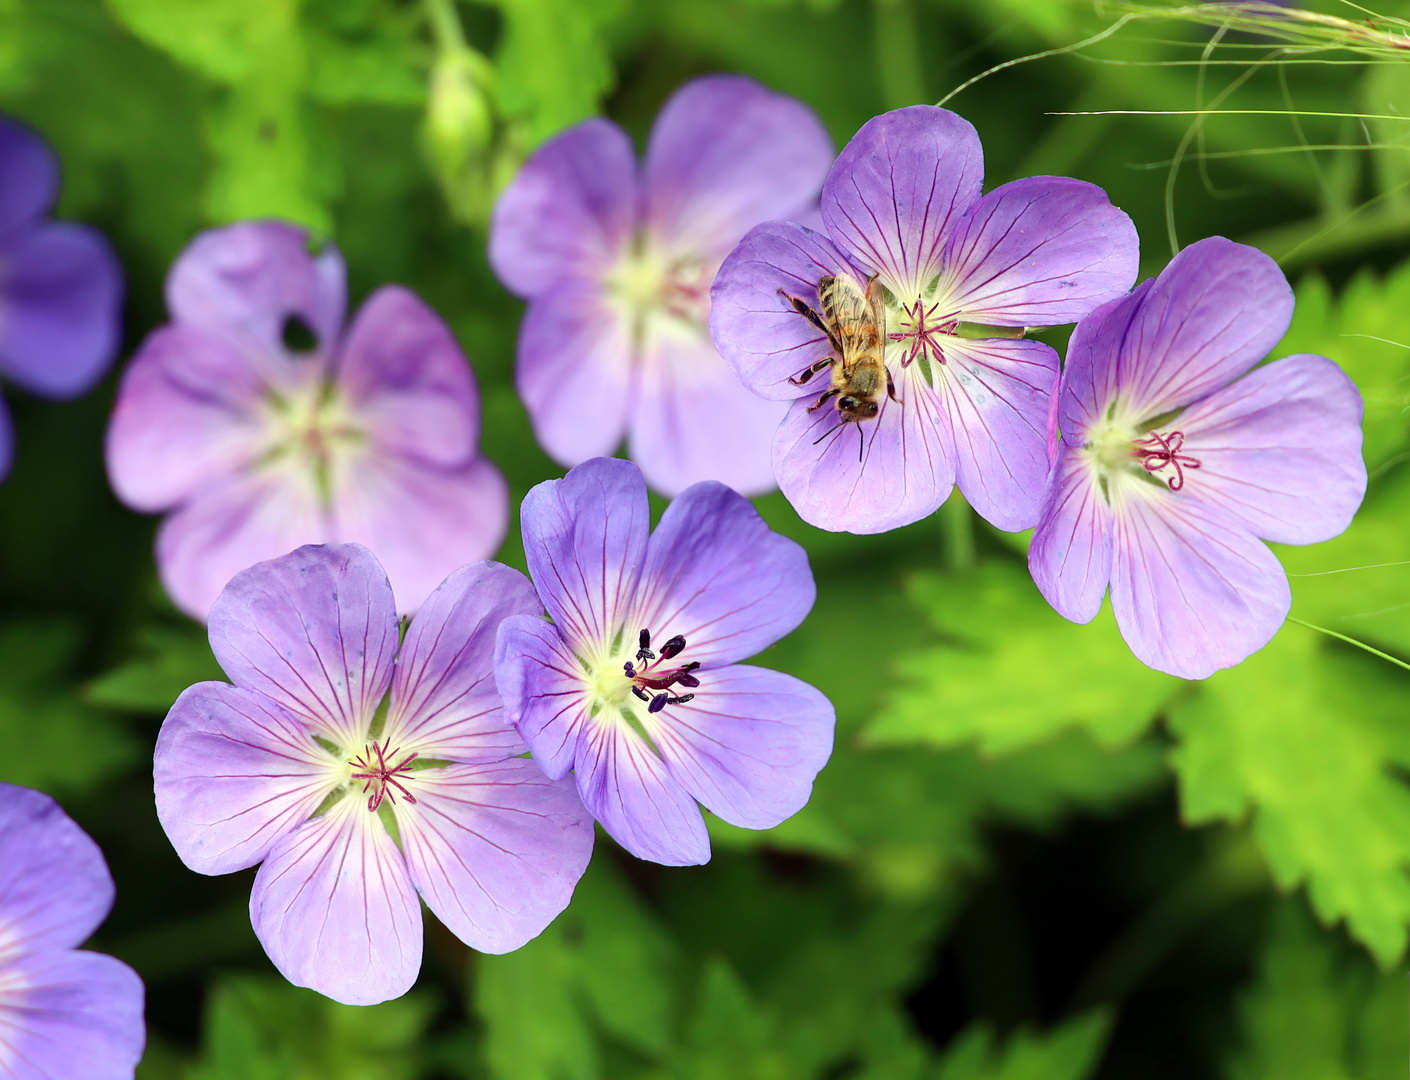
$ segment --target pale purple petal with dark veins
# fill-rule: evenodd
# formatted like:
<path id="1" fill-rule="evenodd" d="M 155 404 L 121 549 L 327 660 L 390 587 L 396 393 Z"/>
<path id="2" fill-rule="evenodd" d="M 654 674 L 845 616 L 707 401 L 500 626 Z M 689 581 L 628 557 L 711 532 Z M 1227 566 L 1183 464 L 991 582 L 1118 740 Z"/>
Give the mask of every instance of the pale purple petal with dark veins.
<path id="1" fill-rule="evenodd" d="M 536 615 L 510 615 L 500 624 L 497 635 L 494 672 L 506 719 L 515 726 L 528 745 L 538 766 L 553 780 L 563 779 L 572 768 L 579 741 L 588 719 L 590 698 L 581 663 L 553 625 Z"/>
<path id="2" fill-rule="evenodd" d="M 202 682 L 185 690 L 169 711 L 156 743 L 154 777 L 157 816 L 171 843 L 187 867 L 202 874 L 224 874 L 259 863 L 278 839 L 309 818 L 339 782 L 339 762 L 315 742 L 310 728 L 264 695 L 220 682 Z M 349 755 L 362 748 L 348 747 Z"/>
<path id="3" fill-rule="evenodd" d="M 672 706 L 647 718 L 648 730 L 665 761 L 669 775 L 718 817 L 733 825 L 753 829 L 771 828 L 800 810 L 809 799 L 816 774 L 826 763 L 833 747 L 834 707 L 819 690 L 787 674 L 746 665 L 735 665 L 705 674 L 692 702 Z"/>
<path id="4" fill-rule="evenodd" d="M 8 235 L 0 248 L 0 372 L 17 384 L 38 395 L 51 398 L 71 398 L 87 392 L 109 368 L 120 341 L 123 280 L 121 266 L 104 236 L 93 228 L 70 222 L 43 222 Z"/>
<path id="5" fill-rule="evenodd" d="M 330 541 L 333 537 L 319 507 L 319 497 L 311 470 L 290 469 L 238 475 L 203 487 L 165 519 L 158 529 L 156 543 L 157 565 L 164 588 L 178 608 L 202 622 L 227 582 L 238 572 L 262 560 L 284 554 L 304 543 Z"/>
<path id="6" fill-rule="evenodd" d="M 649 323 L 634 406 L 628 451 L 630 458 L 639 464 L 650 487 L 671 498 L 700 480 L 717 480 L 749 496 L 775 489 L 770 450 L 774 433 L 786 412 L 786 404 L 762 399 L 743 386 L 717 353 L 702 329 L 660 319 Z"/>
<path id="7" fill-rule="evenodd" d="M 343 798 L 326 813 L 308 821 L 282 839 L 263 862 L 254 882 L 250 903 L 253 929 L 274 965 L 293 985 L 310 988 L 347 1005 L 370 1005 L 404 995 L 414 984 L 422 964 L 423 932 L 420 906 L 404 857 L 375 813 L 368 812 L 365 800 L 355 795 Z"/>
<path id="8" fill-rule="evenodd" d="M 825 335 L 791 305 L 788 297 L 797 297 L 818 311 L 818 280 L 845 272 L 862 284 L 867 279 L 826 236 L 788 222 L 770 222 L 752 229 L 723 262 L 711 288 L 710 330 L 716 348 L 745 386 L 760 396 L 776 400 L 792 400 L 827 389 L 828 372 L 816 374 L 802 387 L 789 382 L 817 361 L 835 354 Z"/>
<path id="9" fill-rule="evenodd" d="M 321 352 L 329 352 L 337 338 L 345 314 L 345 267 L 340 253 L 331 243 L 315 256 L 309 252 L 309 235 L 300 227 L 277 221 L 245 221 L 200 233 L 175 261 L 166 282 L 167 307 L 174 321 L 245 334 L 271 352 L 281 353 L 285 319 L 293 315 L 303 320 L 316 337 Z"/>
<path id="10" fill-rule="evenodd" d="M 691 487 L 668 506 L 650 540 L 646 565 L 627 629 L 648 628 L 657 647 L 673 636 L 682 635 L 688 644 L 680 661 L 695 661 L 710 669 L 752 656 L 798 627 L 811 609 L 817 594 L 805 549 L 770 529 L 747 499 L 720 483 L 704 482 Z"/>
<path id="11" fill-rule="evenodd" d="M 504 539 L 508 523 L 508 488 L 500 471 L 484 457 L 476 457 L 458 468 L 442 469 L 399 455 L 368 453 L 350 462 L 334 479 L 331 532 L 336 541 L 360 543 L 375 552 L 393 586 L 398 612 L 412 612 L 451 571 L 468 562 L 493 556 Z"/>
<path id="12" fill-rule="evenodd" d="M 501 621 L 514 614 L 537 616 L 542 607 L 528 579 L 512 568 L 493 562 L 476 562 L 453 571 L 424 603 L 406 633 L 396 664 L 383 738 L 393 746 L 428 757 L 463 761 L 496 760 L 524 753 L 527 748 L 502 709 L 493 670 L 496 635 Z"/>
<path id="13" fill-rule="evenodd" d="M 1368 479 L 1361 451 L 1363 404 L 1357 388 L 1333 361 L 1321 356 L 1301 354 L 1271 362 L 1197 402 L 1167 425 L 1184 433 L 1183 453 L 1199 461 L 1199 470 L 1185 470 L 1183 495 L 1212 505 L 1243 522 L 1259 537 L 1282 543 L 1304 544 L 1324 541 L 1345 531 L 1362 500 Z"/>
<path id="14" fill-rule="evenodd" d="M 445 322 L 415 294 L 401 286 L 389 285 L 375 290 L 356 313 L 335 360 L 339 388 L 346 394 L 353 425 L 366 430 L 378 453 L 403 455 L 444 467 L 462 466 L 476 453 L 479 435 L 479 401 L 470 366 Z"/>
<path id="15" fill-rule="evenodd" d="M 1059 364 L 1056 352 L 1044 343 L 1017 339 L 945 339 L 946 364 L 935 366 L 935 392 L 946 412 L 953 439 L 956 481 L 962 494 L 979 515 L 998 528 L 1012 532 L 1030 527 L 1038 520 L 1049 468 L 1047 425 L 1049 407 L 1058 382 Z"/>
<path id="16" fill-rule="evenodd" d="M 1140 244 L 1131 218 L 1111 204 L 1104 190 L 1090 183 L 1059 177 L 1031 177 L 1006 184 L 985 195 L 958 219 L 944 249 L 944 271 L 936 294 L 944 298 L 946 311 L 972 323 L 1018 327 L 1048 326 L 1078 321 L 1099 305 L 1126 294 L 1137 278 Z"/>
<path id="17" fill-rule="evenodd" d="M 1088 623 L 1098 614 L 1111 576 L 1112 556 L 1112 533 L 1111 510 L 1103 494 L 1094 467 L 1084 459 L 1079 449 L 1060 444 L 1040 517 L 1028 550 L 1028 567 L 1039 590 L 1057 612 L 1073 622 Z"/>
<path id="18" fill-rule="evenodd" d="M 531 302 L 521 326 L 517 349 L 516 387 L 530 418 L 538 442 L 554 460 L 569 466 L 616 451 L 625 436 L 629 407 L 636 396 L 631 325 L 621 312 L 610 306 L 600 285 L 569 280 Z"/>
<path id="19" fill-rule="evenodd" d="M 635 228 L 638 199 L 637 167 L 630 139 L 618 126 L 604 119 L 595 118 L 584 121 L 546 142 L 533 153 L 498 198 L 491 217 L 488 255 L 492 268 L 508 289 L 522 297 L 535 297 L 565 277 L 599 280 L 625 251 Z"/>
<path id="20" fill-rule="evenodd" d="M 115 888 L 98 845 L 47 795 L 28 788 L 0 783 L 0 955 L 17 943 L 27 950 L 55 950 L 76 947 L 92 934 L 112 907 Z"/>
<path id="21" fill-rule="evenodd" d="M 941 406 L 915 364 L 896 372 L 896 392 L 903 405 L 882 396 L 878 418 L 840 426 L 834 399 L 810 414 L 815 394 L 795 402 L 777 433 L 774 445 L 774 468 L 783 494 L 803 519 L 819 528 L 863 534 L 884 532 L 927 517 L 947 499 L 955 480 L 953 440 Z"/>
<path id="22" fill-rule="evenodd" d="M 10 117 L 0 116 L 0 236 L 39 217 L 53 204 L 59 185 L 59 169 L 57 157 L 47 142 L 28 126 Z"/>
<path id="23" fill-rule="evenodd" d="M 517 949 L 542 932 L 567 905 L 591 855 L 594 836 L 593 819 L 581 803 L 572 779 L 548 780 L 533 761 L 513 757 L 504 761 L 454 765 L 414 772 L 415 807 L 398 804 L 397 819 L 411 877 L 426 904 L 455 936 L 479 952 L 498 954 Z"/>
<path id="24" fill-rule="evenodd" d="M 1100 306 L 1077 324 L 1069 340 L 1056 402 L 1055 422 L 1063 441 L 1070 446 L 1081 446 L 1087 439 L 1089 430 L 1103 423 L 1111 406 L 1121 391 L 1121 354 L 1133 322 L 1140 315 L 1143 299 L 1155 284 L 1155 279 L 1147 279 L 1126 296 Z"/>
<path id="25" fill-rule="evenodd" d="M 391 587 L 375 556 L 358 544 L 307 546 L 236 574 L 210 611 L 210 644 L 220 665 L 236 685 L 265 694 L 345 749 L 361 749 L 369 721 L 391 683 L 393 659 L 399 644 L 398 620 Z"/>
<path id="26" fill-rule="evenodd" d="M 105 440 L 108 476 L 119 498 L 131 508 L 153 513 L 173 506 L 216 477 L 233 474 L 253 462 L 265 448 L 268 436 L 258 414 L 264 387 L 249 359 L 234 340 L 193 327 L 169 324 L 151 333 L 123 374 Z"/>
<path id="27" fill-rule="evenodd" d="M 1165 267 L 1149 291 L 1137 301 L 1138 310 L 1120 346 L 1115 386 L 1140 417 L 1150 417 L 1187 404 L 1219 388 L 1260 361 L 1278 344 L 1290 323 L 1294 304 L 1292 291 L 1277 264 L 1262 251 L 1213 236 L 1186 247 Z"/>
<path id="28" fill-rule="evenodd" d="M 1240 523 L 1218 510 L 1123 473 L 1113 483 L 1113 557 L 1111 592 L 1113 611 L 1123 636 L 1133 653 L 1148 666 L 1188 679 L 1200 679 L 1238 663 L 1268 643 L 1283 623 L 1292 602 L 1286 575 L 1273 553 Z"/>
<path id="29" fill-rule="evenodd" d="M 585 806 L 620 846 L 637 857 L 670 866 L 697 865 L 710 860 L 709 837 L 695 799 L 669 772 L 665 763 L 625 721 L 604 713 L 601 720 L 588 724 L 579 743 L 575 771 L 578 790 Z"/>
<path id="30" fill-rule="evenodd" d="M 649 531 L 649 503 L 640 468 L 628 461 L 598 457 L 574 468 L 562 479 L 546 481 L 533 488 L 522 503 L 521 520 L 526 560 L 531 578 L 552 619 L 570 646 L 597 650 L 609 643 L 633 601 L 646 550 Z"/>
<path id="31" fill-rule="evenodd" d="M 762 221 L 789 218 L 817 197 L 834 155 L 832 142 L 813 110 L 794 98 L 771 91 L 752 79 L 735 75 L 712 75 L 691 80 L 673 94 L 659 112 L 648 144 L 644 168 L 644 216 L 655 237 L 671 250 L 723 255 L 752 226 Z"/>
<path id="32" fill-rule="evenodd" d="M 940 270 L 943 246 L 956 218 L 979 198 L 983 177 L 982 149 L 973 125 L 950 111 L 926 105 L 917 105 L 879 115 L 863 125 L 837 158 L 824 185 L 820 207 L 830 235 L 875 273 L 904 302 L 914 299 Z"/>
<path id="33" fill-rule="evenodd" d="M 0 979 L 0 1074 L 8 1080 L 130 1080 L 145 1048 L 144 983 L 130 967 L 110 956 L 84 951 L 33 952 L 7 963 Z"/>

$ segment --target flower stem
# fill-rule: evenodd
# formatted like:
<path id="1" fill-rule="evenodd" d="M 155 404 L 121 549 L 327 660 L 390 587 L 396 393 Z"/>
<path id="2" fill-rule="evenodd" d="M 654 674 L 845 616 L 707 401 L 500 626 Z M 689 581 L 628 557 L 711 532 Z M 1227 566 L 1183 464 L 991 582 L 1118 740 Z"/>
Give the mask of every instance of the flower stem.
<path id="1" fill-rule="evenodd" d="M 1289 615 L 1286 620 L 1332 637 L 1354 646 L 1404 669 L 1410 672 L 1410 664 L 1358 640 L 1330 629 L 1319 626 Z"/>
<path id="2" fill-rule="evenodd" d="M 973 528 L 973 516 L 971 508 L 956 490 L 940 508 L 945 536 L 947 565 L 951 571 L 962 572 L 971 569 L 976 562 L 976 549 Z"/>

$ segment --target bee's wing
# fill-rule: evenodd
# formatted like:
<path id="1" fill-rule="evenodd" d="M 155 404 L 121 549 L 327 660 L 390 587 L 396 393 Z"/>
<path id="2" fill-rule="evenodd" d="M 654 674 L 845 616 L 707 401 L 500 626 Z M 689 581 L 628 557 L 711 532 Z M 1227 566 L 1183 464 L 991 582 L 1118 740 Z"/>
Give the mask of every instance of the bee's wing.
<path id="1" fill-rule="evenodd" d="M 849 276 L 840 274 L 824 281 L 820 288 L 820 298 L 826 314 L 834 326 L 842 349 L 841 361 L 844 374 L 850 373 L 860 358 L 870 355 L 881 347 L 883 332 L 876 315 L 879 308 L 884 321 L 884 309 L 881 304 L 880 288 L 870 281 L 865 291 Z"/>

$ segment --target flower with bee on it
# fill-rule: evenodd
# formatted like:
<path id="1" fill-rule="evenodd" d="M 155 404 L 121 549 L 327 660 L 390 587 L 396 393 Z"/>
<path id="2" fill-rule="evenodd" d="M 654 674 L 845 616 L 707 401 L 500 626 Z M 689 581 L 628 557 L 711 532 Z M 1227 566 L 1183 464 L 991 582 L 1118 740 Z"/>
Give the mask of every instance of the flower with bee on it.
<path id="1" fill-rule="evenodd" d="M 585 806 L 619 844 L 638 857 L 673 866 L 705 863 L 711 850 L 698 802 L 729 824 L 752 829 L 771 828 L 801 809 L 831 751 L 835 716 L 831 703 L 813 686 L 780 672 L 738 663 L 795 629 L 813 606 L 815 587 L 804 549 L 768 528 L 746 498 L 714 481 L 691 486 L 667 508 L 654 532 L 649 529 L 649 503 L 641 470 L 628 461 L 597 458 L 531 490 L 522 507 L 525 552 L 531 574 L 552 622 L 535 615 L 513 615 L 500 624 L 494 673 L 506 710 L 546 775 L 557 780 L 572 772 Z"/>
<path id="2" fill-rule="evenodd" d="M 671 497 L 701 480 L 718 480 L 750 495 L 774 488 L 768 443 L 784 409 L 745 390 L 717 353 L 709 336 L 710 286 L 721 261 L 749 228 L 764 220 L 816 215 L 817 193 L 835 153 L 830 138 L 811 109 L 746 77 L 717 75 L 694 79 L 672 94 L 655 121 L 640 169 L 627 133 L 603 118 L 588 119 L 540 146 L 501 195 L 492 214 L 488 256 L 501 282 L 529 303 L 518 339 L 516 383 L 539 442 L 553 459 L 567 467 L 616 451 L 626 436 L 628 456 L 640 465 L 652 487 Z"/>
<path id="3" fill-rule="evenodd" d="M 251 924 L 274 964 L 288 980 L 348 1004 L 371 1004 L 404 994 L 416 980 L 422 957 L 422 901 L 462 941 L 481 952 L 507 953 L 538 935 L 566 906 L 591 856 L 593 824 L 570 783 L 550 781 L 524 754 L 525 744 L 504 718 L 492 671 L 495 632 L 505 616 L 540 610 L 532 588 L 520 572 L 492 562 L 471 563 L 452 573 L 428 598 L 401 638 L 396 602 L 384 569 L 365 547 L 346 544 L 308 546 L 237 573 L 210 610 L 210 647 L 232 682 L 201 682 L 183 691 L 164 721 L 155 749 L 154 784 L 158 819 L 184 864 L 201 874 L 224 874 L 259 864 L 251 895 Z"/>
<path id="4" fill-rule="evenodd" d="M 1040 591 L 1060 614 L 1079 623 L 1096 617 L 1109 586 L 1116 623 L 1135 656 L 1151 667 L 1193 680 L 1238 663 L 1270 641 L 1288 615 L 1291 599 L 1287 576 L 1263 540 L 1304 545 L 1333 538 L 1349 525 L 1368 483 L 1361 451 L 1362 398 L 1351 380 L 1330 359 L 1305 353 L 1257 366 L 1282 338 L 1292 320 L 1293 294 L 1275 261 L 1255 249 L 1215 236 L 1185 247 L 1156 278 L 1090 314 L 1074 330 L 1056 404 L 1056 421 L 1061 434 L 1047 496 L 1029 551 L 1029 566 Z"/>
<path id="5" fill-rule="evenodd" d="M 1003 530 L 1025 529 L 1037 519 L 1048 468 L 1047 423 L 1060 363 L 1052 347 L 1022 337 L 1026 328 L 1070 323 L 1126 291 L 1136 279 L 1138 243 L 1133 224 L 1096 186 L 1067 178 L 1038 177 L 1015 181 L 981 196 L 982 152 L 974 127 L 950 111 L 917 105 L 878 116 L 863 126 L 834 163 L 822 190 L 823 233 L 776 221 L 755 227 L 726 259 L 712 289 L 711 330 L 720 353 L 755 394 L 793 403 L 773 440 L 773 463 L 779 486 L 802 518 L 821 528 L 866 533 L 885 531 L 923 518 L 940 506 L 956 483 L 977 512 Z M 837 345 L 800 304 L 823 314 L 825 281 L 846 280 L 855 292 L 874 278 L 881 289 L 886 381 L 867 380 L 870 408 L 845 409 L 851 374 Z M 829 403 L 819 399 L 830 387 L 840 391 Z"/>

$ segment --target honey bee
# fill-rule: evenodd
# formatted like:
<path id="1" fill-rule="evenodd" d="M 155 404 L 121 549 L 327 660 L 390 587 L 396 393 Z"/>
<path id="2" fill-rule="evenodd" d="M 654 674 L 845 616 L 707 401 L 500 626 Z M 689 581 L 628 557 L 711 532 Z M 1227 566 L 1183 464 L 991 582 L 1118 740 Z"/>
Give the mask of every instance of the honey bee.
<path id="1" fill-rule="evenodd" d="M 839 424 L 857 423 L 877 417 L 883 388 L 892 401 L 900 403 L 884 359 L 886 335 L 884 299 L 875 275 L 862 288 L 850 275 L 823 276 L 818 285 L 818 297 L 821 314 L 803 299 L 778 290 L 796 311 L 826 336 L 834 354 L 820 359 L 789 380 L 794 385 L 803 386 L 820 372 L 831 367 L 830 386 L 808 410 L 813 413 L 835 398 Z"/>

